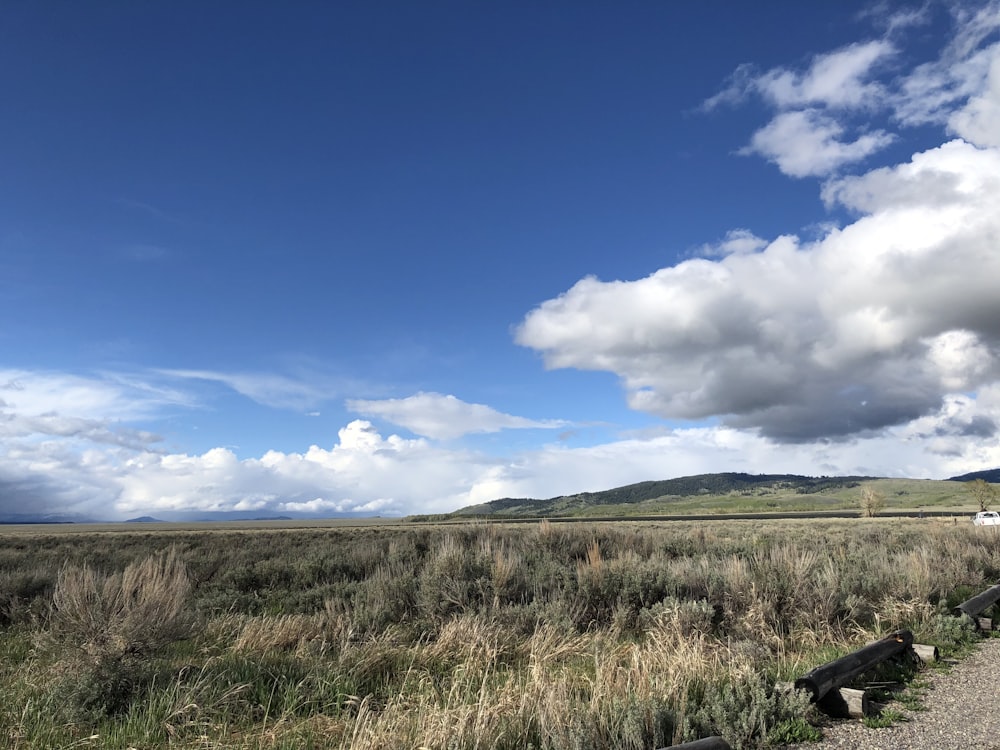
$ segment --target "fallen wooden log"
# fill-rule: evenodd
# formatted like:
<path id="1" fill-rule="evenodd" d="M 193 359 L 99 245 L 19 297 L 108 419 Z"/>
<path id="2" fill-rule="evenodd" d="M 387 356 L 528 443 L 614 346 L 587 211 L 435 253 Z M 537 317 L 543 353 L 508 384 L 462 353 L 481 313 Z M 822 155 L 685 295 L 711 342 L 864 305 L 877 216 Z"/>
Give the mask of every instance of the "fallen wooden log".
<path id="1" fill-rule="evenodd" d="M 870 670 L 880 663 L 910 648 L 913 643 L 912 631 L 902 630 L 888 635 L 845 656 L 816 668 L 796 680 L 794 684 L 796 690 L 805 690 L 809 692 L 813 703 L 823 698 L 830 690 L 843 686 L 857 676 Z"/>
<path id="2" fill-rule="evenodd" d="M 978 616 L 994 604 L 1000 599 L 1000 583 L 965 601 L 954 608 L 952 613 L 956 616 L 967 615 L 975 621 L 977 621 Z"/>
<path id="3" fill-rule="evenodd" d="M 732 750 L 730 745 L 721 737 L 716 736 L 706 738 L 678 745 L 674 745 L 667 748 L 661 748 L 658 750 Z"/>
<path id="4" fill-rule="evenodd" d="M 869 700 L 866 690 L 861 690 L 841 687 L 832 689 L 815 704 L 827 715 L 837 718 L 862 718 L 875 714 L 872 704 Z"/>
<path id="5" fill-rule="evenodd" d="M 912 648 L 918 657 L 925 663 L 933 663 L 939 661 L 939 651 L 936 646 L 923 644 L 913 644 Z"/>

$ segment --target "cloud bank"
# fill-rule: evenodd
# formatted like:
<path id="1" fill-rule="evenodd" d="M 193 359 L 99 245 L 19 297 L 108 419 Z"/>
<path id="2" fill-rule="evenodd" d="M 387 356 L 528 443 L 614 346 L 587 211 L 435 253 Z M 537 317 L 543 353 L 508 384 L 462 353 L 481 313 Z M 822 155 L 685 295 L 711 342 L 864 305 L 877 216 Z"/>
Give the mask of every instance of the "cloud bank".
<path id="1" fill-rule="evenodd" d="M 995 431 L 1000 412 L 1000 385 L 985 386 L 976 396 L 949 395 L 937 411 L 885 432 L 843 441 L 800 442 L 776 450 L 773 442 L 751 430 L 722 426 L 665 429 L 659 434 L 626 437 L 590 447 L 571 447 L 554 442 L 505 456 L 488 455 L 461 446 L 379 432 L 370 422 L 356 419 L 339 430 L 327 448 L 316 444 L 301 452 L 268 451 L 257 457 L 241 458 L 227 448 L 217 447 L 196 455 L 160 449 L 156 436 L 129 428 L 114 420 L 93 421 L 86 406 L 106 397 L 115 376 L 85 377 L 20 371 L 19 386 L 23 404 L 41 404 L 34 383 L 48 385 L 63 378 L 75 388 L 84 416 L 52 414 L 62 426 L 52 430 L 50 422 L 6 404 L 1 423 L 5 429 L 0 447 L 0 513 L 71 512 L 109 520 L 156 514 L 240 511 L 263 515 L 290 514 L 332 515 L 336 514 L 393 515 L 445 511 L 502 497 L 546 497 L 610 487 L 646 479 L 716 471 L 840 473 L 940 477 L 965 472 L 972 466 L 1000 466 L 1000 444 Z M 133 397 L 120 399 L 121 414 L 145 414 L 163 406 L 155 388 L 133 390 Z M 948 362 L 969 351 L 968 342 L 957 338 L 936 355 Z"/>

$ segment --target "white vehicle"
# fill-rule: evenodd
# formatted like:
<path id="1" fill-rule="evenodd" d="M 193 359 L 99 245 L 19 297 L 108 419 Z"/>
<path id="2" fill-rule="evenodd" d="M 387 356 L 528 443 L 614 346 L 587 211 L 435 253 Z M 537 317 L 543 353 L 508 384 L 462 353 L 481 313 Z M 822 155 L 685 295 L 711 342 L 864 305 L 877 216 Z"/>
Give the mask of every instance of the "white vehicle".
<path id="1" fill-rule="evenodd" d="M 1000 513 L 993 511 L 979 511 L 973 519 L 974 525 L 981 526 L 1000 526 Z"/>

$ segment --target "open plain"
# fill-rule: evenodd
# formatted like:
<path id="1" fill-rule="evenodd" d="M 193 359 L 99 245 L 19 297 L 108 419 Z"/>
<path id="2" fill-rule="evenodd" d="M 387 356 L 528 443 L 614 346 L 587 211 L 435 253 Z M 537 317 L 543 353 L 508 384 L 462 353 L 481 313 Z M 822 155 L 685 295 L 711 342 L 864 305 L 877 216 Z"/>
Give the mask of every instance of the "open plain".
<path id="1" fill-rule="evenodd" d="M 736 747 L 763 747 L 815 736 L 818 716 L 802 697 L 776 691 L 774 686 L 891 629 L 904 627 L 953 656 L 978 639 L 968 624 L 950 615 L 952 606 L 1000 575 L 1000 534 L 951 519 L 856 518 L 734 521 L 413 524 L 188 526 L 26 527 L 0 530 L 0 724 L 10 747 L 343 748 L 651 748 L 718 733 Z"/>

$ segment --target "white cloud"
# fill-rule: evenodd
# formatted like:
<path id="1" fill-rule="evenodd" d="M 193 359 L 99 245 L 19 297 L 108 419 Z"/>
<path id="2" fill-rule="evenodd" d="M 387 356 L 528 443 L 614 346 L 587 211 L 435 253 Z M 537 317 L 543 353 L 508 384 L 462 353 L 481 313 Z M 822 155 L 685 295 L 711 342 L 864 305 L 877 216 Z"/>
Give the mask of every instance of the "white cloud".
<path id="1" fill-rule="evenodd" d="M 896 137 L 881 127 L 857 127 L 858 115 L 882 112 L 904 127 L 932 124 L 947 125 L 949 132 L 979 146 L 997 146 L 1000 142 L 1000 42 L 992 41 L 1000 28 L 1000 0 L 977 4 L 957 4 L 951 8 L 954 24 L 952 37 L 938 58 L 922 64 L 902 75 L 877 81 L 876 74 L 901 55 L 896 42 L 890 39 L 927 20 L 925 9 L 886 16 L 884 7 L 873 14 L 884 23 L 886 38 L 846 46 L 813 58 L 804 70 L 780 66 L 760 73 L 751 65 L 738 66 L 724 89 L 704 103 L 703 109 L 711 110 L 724 104 L 736 104 L 755 94 L 777 111 L 770 121 L 754 133 L 750 143 L 738 153 L 761 155 L 791 177 L 826 176 L 848 165 L 858 163 L 892 143 Z"/>
<path id="2" fill-rule="evenodd" d="M 738 103 L 751 95 L 757 95 L 781 111 L 803 107 L 818 107 L 843 109 L 868 108 L 884 94 L 883 84 L 870 80 L 877 66 L 896 52 L 894 45 L 885 39 L 866 42 L 848 45 L 832 52 L 815 56 L 803 72 L 785 67 L 778 67 L 762 72 L 750 64 L 740 65 L 733 73 L 722 91 L 705 101 L 702 108 L 706 110 Z"/>
<path id="3" fill-rule="evenodd" d="M 895 32 L 917 26 L 924 26 L 930 21 L 929 4 L 911 8 L 892 8 L 885 0 L 881 0 L 864 9 L 858 14 L 858 18 L 866 18 L 874 22 L 876 26 L 885 30 L 887 34 L 891 35 Z"/>
<path id="4" fill-rule="evenodd" d="M 149 417 L 166 406 L 175 405 L 191 406 L 193 400 L 181 391 L 144 382 L 123 374 L 101 373 L 90 376 L 57 372 L 31 371 L 19 369 L 0 369 L 0 408 L 6 407 L 24 416 L 72 415 L 76 419 L 133 421 Z"/>
<path id="5" fill-rule="evenodd" d="M 339 431 L 337 444 L 328 449 L 313 445 L 303 453 L 268 452 L 258 459 L 239 459 L 228 450 L 217 448 L 199 456 L 177 455 L 141 455 L 122 468 L 118 481 L 121 491 L 115 506 L 122 513 L 237 509 L 252 501 L 250 508 L 272 512 L 373 513 L 400 514 L 413 511 L 446 511 L 464 503 L 479 474 L 492 460 L 463 451 L 435 448 L 422 439 L 407 440 L 394 435 L 384 438 L 367 421 L 355 420 Z"/>
<path id="6" fill-rule="evenodd" d="M 330 385 L 268 373 L 230 373 L 206 370 L 174 369 L 162 369 L 159 373 L 170 377 L 217 382 L 256 402 L 269 407 L 313 411 L 312 407 L 329 399 L 336 394 Z"/>
<path id="7" fill-rule="evenodd" d="M 965 106 L 951 115 L 948 123 L 951 130 L 972 143 L 986 147 L 1000 147 L 1000 45 L 994 45 L 991 51 L 990 67 L 984 83 L 984 89 L 980 94 L 970 97 Z"/>
<path id="8" fill-rule="evenodd" d="M 845 129 L 840 123 L 819 111 L 810 109 L 779 114 L 753 135 L 750 145 L 740 151 L 744 154 L 757 154 L 775 163 L 783 173 L 793 177 L 822 176 L 832 173 L 842 166 L 863 160 L 892 142 L 893 136 L 881 130 L 860 134 L 853 140 L 843 140 Z"/>
<path id="9" fill-rule="evenodd" d="M 403 399 L 365 400 L 354 399 L 347 402 L 347 409 L 363 416 L 384 419 L 419 435 L 435 439 L 452 439 L 475 433 L 492 433 L 507 429 L 550 429 L 564 427 L 568 423 L 558 420 L 534 420 L 502 413 L 486 405 L 467 403 L 451 395 L 421 392 Z"/>
<path id="10" fill-rule="evenodd" d="M 727 232 L 724 240 L 718 243 L 703 245 L 700 249 L 700 254 L 708 257 L 717 256 L 724 256 L 734 254 L 745 254 L 759 251 L 768 245 L 767 241 L 757 236 L 748 229 L 736 229 Z"/>
<path id="11" fill-rule="evenodd" d="M 219 446 L 198 455 L 150 451 L 139 443 L 127 446 L 51 431 L 15 435 L 4 441 L 0 450 L 0 512 L 79 512 L 105 519 L 184 512 L 245 511 L 266 515 L 290 513 L 391 515 L 448 511 L 501 497 L 543 497 L 602 489 L 644 480 L 715 471 L 779 472 L 942 477 L 1000 463 L 1000 385 L 981 386 L 976 398 L 962 394 L 947 396 L 937 409 L 882 434 L 841 441 L 816 441 L 779 446 L 752 431 L 728 426 L 677 429 L 647 438 L 618 440 L 580 449 L 553 444 L 503 457 L 490 456 L 458 447 L 443 447 L 424 440 L 381 435 L 370 423 L 358 419 L 341 428 L 332 447 L 311 446 L 302 453 L 270 450 L 258 458 L 242 458 Z M 928 359 L 952 385 L 964 387 L 982 365 L 982 341 L 966 331 L 945 334 L 928 342 Z"/>
<path id="12" fill-rule="evenodd" d="M 1000 145 L 1000 128 L 997 124 L 1000 111 L 1000 42 L 995 41 L 1000 25 L 1000 2 L 993 0 L 980 4 L 957 4 L 951 7 L 955 17 L 955 33 L 938 58 L 920 65 L 900 78 L 896 89 L 887 95 L 886 102 L 898 122 L 905 126 L 933 124 L 947 125 L 950 132 L 974 144 L 986 147 Z"/>
<path id="13" fill-rule="evenodd" d="M 900 78 L 892 91 L 869 79 L 878 64 L 897 52 L 889 42 L 854 45 L 815 58 L 804 73 L 778 68 L 759 75 L 746 65 L 737 70 L 728 89 L 705 104 L 709 107 L 755 92 L 782 111 L 754 135 L 746 152 L 759 153 L 793 177 L 826 175 L 873 155 L 893 138 L 877 129 L 846 140 L 842 111 L 865 109 L 874 94 L 904 122 L 940 121 L 968 138 L 914 155 L 911 162 L 826 182 L 821 194 L 828 206 L 842 206 L 861 215 L 855 222 L 804 245 L 796 237 L 781 237 L 763 248 L 749 230 L 736 230 L 726 242 L 703 253 L 721 260 L 690 260 L 633 282 L 586 279 L 529 313 L 515 335 L 518 342 L 542 352 L 548 367 L 604 370 L 619 374 L 631 407 L 674 419 L 724 418 L 726 425 L 758 431 L 784 443 L 870 434 L 933 414 L 958 391 L 990 388 L 1000 376 L 1000 300 L 994 290 L 1000 274 L 1000 152 L 991 147 L 1000 136 L 996 108 L 1000 99 L 1000 44 L 983 46 L 1000 26 L 1000 2 L 991 2 L 973 13 L 958 12 L 954 37 L 938 60 Z"/>
<path id="14" fill-rule="evenodd" d="M 191 400 L 181 392 L 147 383 L 140 384 L 130 377 L 106 373 L 90 376 L 53 372 L 40 372 L 8 369 L 0 371 L 0 436 L 9 450 L 16 450 L 18 440 L 41 441 L 50 438 L 58 438 L 81 445 L 102 444 L 134 449 L 147 450 L 162 439 L 157 434 L 127 427 L 126 423 L 147 419 L 169 406 L 191 406 Z"/>
<path id="15" fill-rule="evenodd" d="M 632 407 L 669 418 L 700 419 L 721 414 L 731 426 L 760 430 L 763 435 L 782 441 L 804 441 L 863 433 L 904 423 L 935 411 L 956 382 L 970 389 L 992 384 L 1000 374 L 1000 295 L 996 295 L 996 279 L 1000 279 L 1000 152 L 957 141 L 915 156 L 910 163 L 830 183 L 823 196 L 865 214 L 852 224 L 804 246 L 794 238 L 779 238 L 758 253 L 686 261 L 634 282 L 602 282 L 590 277 L 529 313 L 515 335 L 518 342 L 542 352 L 548 367 L 605 370 L 619 374 Z M 970 363 L 970 352 L 986 360 Z"/>
<path id="16" fill-rule="evenodd" d="M 915 154 L 908 162 L 826 182 L 820 195 L 829 206 L 855 213 L 853 222 L 806 243 L 791 235 L 765 241 L 746 228 L 735 229 L 695 258 L 638 280 L 605 282 L 589 277 L 529 313 L 517 333 L 518 342 L 542 352 L 547 365 L 617 372 L 632 407 L 671 418 L 715 421 L 702 425 L 579 448 L 554 443 L 503 457 L 487 456 L 463 447 L 382 434 L 363 419 L 344 425 L 331 446 L 242 458 L 222 446 L 194 455 L 157 449 L 157 435 L 134 428 L 176 408 L 197 405 L 188 394 L 137 374 L 0 371 L 0 511 L 62 510 L 116 517 L 171 511 L 239 510 L 272 513 L 402 513 L 444 511 L 504 496 L 543 497 L 605 488 L 637 481 L 713 471 L 779 472 L 943 477 L 1000 464 L 1000 190 L 1000 43 L 1000 1 L 957 9 L 955 36 L 938 58 L 894 79 L 875 78 L 905 57 L 899 35 L 922 15 L 899 15 L 885 23 L 894 39 L 851 45 L 814 58 L 801 68 L 737 69 L 726 90 L 705 104 L 707 108 L 755 94 L 773 108 L 773 116 L 747 147 L 794 176 L 829 175 L 871 156 L 891 140 L 884 125 L 859 125 L 858 119 L 874 113 L 890 116 L 901 126 L 934 124 L 961 138 Z M 420 393 L 405 399 L 351 400 L 348 407 L 438 440 L 514 428 L 551 428 L 564 423 L 518 417 L 440 394 Z M 180 368 L 161 372 L 169 378 L 218 382 L 262 404 L 310 412 L 346 391 L 317 379 Z"/>
<path id="17" fill-rule="evenodd" d="M 883 85 L 870 79 L 876 66 L 896 52 L 893 45 L 884 39 L 868 42 L 849 45 L 830 53 L 816 56 L 807 70 L 801 73 L 785 68 L 775 68 L 764 73 L 752 81 L 753 88 L 774 105 L 782 110 L 797 107 L 820 105 L 830 108 L 868 108 L 883 95 Z"/>

